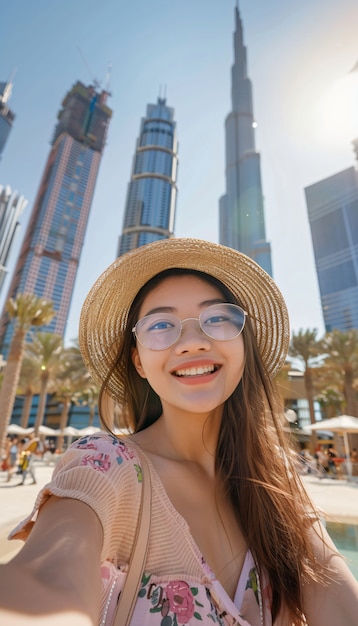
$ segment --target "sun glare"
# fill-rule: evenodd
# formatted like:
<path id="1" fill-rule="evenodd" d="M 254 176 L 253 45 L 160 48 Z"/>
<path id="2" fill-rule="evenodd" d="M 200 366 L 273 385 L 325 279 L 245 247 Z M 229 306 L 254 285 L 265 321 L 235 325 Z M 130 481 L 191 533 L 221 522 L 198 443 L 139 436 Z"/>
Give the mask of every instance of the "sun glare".
<path id="1" fill-rule="evenodd" d="M 328 144 L 333 144 L 351 141 L 358 136 L 358 72 L 353 72 L 343 77 L 330 86 L 322 95 L 317 102 L 315 114 L 315 120 L 317 133 L 322 141 Z"/>

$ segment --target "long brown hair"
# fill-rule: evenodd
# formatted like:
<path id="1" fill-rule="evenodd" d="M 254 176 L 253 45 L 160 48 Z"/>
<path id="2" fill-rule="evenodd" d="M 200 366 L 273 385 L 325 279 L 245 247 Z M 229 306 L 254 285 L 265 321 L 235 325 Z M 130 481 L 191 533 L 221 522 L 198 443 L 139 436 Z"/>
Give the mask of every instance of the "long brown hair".
<path id="1" fill-rule="evenodd" d="M 268 575 L 272 591 L 271 611 L 273 622 L 282 608 L 286 612 L 290 625 L 297 626 L 304 624 L 302 597 L 302 585 L 320 578 L 309 538 L 312 521 L 307 512 L 314 509 L 303 488 L 294 466 L 294 458 L 283 431 L 280 414 L 281 409 L 274 383 L 270 379 L 266 372 L 261 359 L 250 322 L 250 313 L 243 333 L 245 365 L 241 381 L 229 399 L 225 402 L 215 460 L 217 473 L 232 504 L 240 528 L 257 565 L 261 577 Z M 162 411 L 160 399 L 145 379 L 141 378 L 135 370 L 131 357 L 134 341 L 131 330 L 137 321 L 140 308 L 147 294 L 167 277 L 175 275 L 195 275 L 217 287 L 227 302 L 242 305 L 221 282 L 209 275 L 196 271 L 181 269 L 172 269 L 160 273 L 147 283 L 136 296 L 129 314 L 127 328 L 118 351 L 117 358 L 102 386 L 99 405 L 103 423 L 110 430 L 102 410 L 108 382 L 113 370 L 120 368 L 125 382 L 127 409 L 127 425 L 134 433 L 143 430 L 159 418 Z"/>

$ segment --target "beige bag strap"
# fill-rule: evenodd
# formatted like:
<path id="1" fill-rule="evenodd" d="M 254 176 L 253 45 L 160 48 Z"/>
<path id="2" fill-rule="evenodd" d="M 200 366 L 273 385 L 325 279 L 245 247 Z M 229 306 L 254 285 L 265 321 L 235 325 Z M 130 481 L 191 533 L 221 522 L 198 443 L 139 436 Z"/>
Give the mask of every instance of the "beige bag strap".
<path id="1" fill-rule="evenodd" d="M 149 542 L 151 518 L 151 476 L 147 461 L 143 453 L 136 446 L 136 450 L 140 459 L 142 471 L 142 488 L 141 501 L 137 524 L 136 533 L 129 564 L 127 576 L 122 590 L 114 619 L 113 626 L 129 626 L 132 615 L 137 599 L 140 585 L 145 565 Z"/>

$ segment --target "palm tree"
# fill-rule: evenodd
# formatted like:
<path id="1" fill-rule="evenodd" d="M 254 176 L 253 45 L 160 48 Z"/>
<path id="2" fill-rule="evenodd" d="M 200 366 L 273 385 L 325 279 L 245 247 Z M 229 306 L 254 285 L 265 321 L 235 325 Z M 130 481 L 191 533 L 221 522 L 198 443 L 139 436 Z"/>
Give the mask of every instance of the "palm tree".
<path id="1" fill-rule="evenodd" d="M 25 356 L 22 364 L 17 393 L 24 396 L 24 401 L 21 418 L 21 427 L 27 428 L 30 415 L 33 397 L 39 390 L 40 380 L 38 363 L 35 359 Z M 26 352 L 26 345 L 25 350 Z"/>
<path id="2" fill-rule="evenodd" d="M 314 399 L 314 379 L 313 372 L 314 368 L 318 366 L 323 357 L 322 343 L 317 338 L 317 329 L 307 330 L 300 329 L 298 333 L 293 333 L 289 349 L 289 354 L 291 361 L 297 359 L 303 367 L 303 374 L 307 399 L 309 404 L 309 410 L 311 423 L 315 424 Z"/>
<path id="3" fill-rule="evenodd" d="M 39 327 L 50 323 L 55 314 L 52 303 L 33 294 L 17 294 L 16 298 L 10 298 L 6 304 L 6 311 L 10 319 L 14 320 L 15 326 L 7 360 L 3 375 L 3 380 L 0 392 L 0 450 L 4 447 L 6 436 L 7 428 L 11 418 L 18 385 L 23 358 L 26 335 L 32 327 Z"/>
<path id="4" fill-rule="evenodd" d="M 98 403 L 99 394 L 99 390 L 97 386 L 92 380 L 88 372 L 83 378 L 80 390 L 76 395 L 77 401 L 83 406 L 89 406 L 89 417 L 88 426 L 92 426 L 94 420 L 95 414 L 95 410 Z"/>
<path id="5" fill-rule="evenodd" d="M 286 392 L 288 385 L 288 380 L 289 372 L 291 368 L 291 364 L 286 361 L 282 368 L 276 376 L 275 381 L 278 391 L 280 399 L 282 412 L 284 412 L 285 406 Z"/>
<path id="6" fill-rule="evenodd" d="M 55 395 L 62 404 L 62 409 L 60 419 L 60 426 L 61 434 L 57 445 L 61 450 L 63 442 L 63 436 L 62 432 L 68 423 L 68 415 L 71 404 L 77 402 L 78 396 L 82 391 L 84 386 L 87 382 L 88 375 L 82 359 L 79 347 L 77 345 L 65 349 L 62 354 L 61 367 L 57 379 L 56 391 Z"/>
<path id="7" fill-rule="evenodd" d="M 33 335 L 32 343 L 27 344 L 26 349 L 28 355 L 31 355 L 37 360 L 40 373 L 40 391 L 38 408 L 35 423 L 35 436 L 37 437 L 40 426 L 42 425 L 45 412 L 47 395 L 50 383 L 54 382 L 61 368 L 61 357 L 63 350 L 63 340 L 61 336 L 45 332 L 38 332 Z"/>
<path id="8" fill-rule="evenodd" d="M 343 393 L 345 401 L 345 410 L 349 415 L 358 416 L 357 393 L 358 367 L 358 330 L 354 329 L 344 332 L 335 329 L 324 337 L 322 342 L 323 348 L 328 355 L 324 365 L 330 372 L 338 374 L 342 382 L 340 391 Z"/>
<path id="9" fill-rule="evenodd" d="M 60 451 L 63 445 L 64 437 L 63 432 L 67 425 L 68 421 L 69 410 L 72 402 L 74 400 L 75 392 L 73 381 L 70 376 L 64 377 L 63 375 L 59 375 L 62 376 L 57 385 L 57 389 L 55 393 L 55 396 L 62 405 L 59 427 L 60 431 L 61 431 L 57 441 L 57 446 Z"/>
<path id="10" fill-rule="evenodd" d="M 320 405 L 325 418 L 330 418 L 334 417 L 343 413 L 342 407 L 344 402 L 344 398 L 343 394 L 339 390 L 339 386 L 332 385 L 332 372 L 331 370 L 325 378 L 327 383 L 321 390 L 317 396 L 317 400 Z M 319 377 L 319 385 L 321 386 L 323 382 L 324 378 Z"/>
<path id="11" fill-rule="evenodd" d="M 94 425 L 93 424 L 95 409 L 98 403 L 99 390 L 93 381 L 84 364 L 79 346 L 78 341 L 74 341 L 72 346 L 66 350 L 70 366 L 75 374 L 75 378 L 71 372 L 71 375 L 74 383 L 73 387 L 74 391 L 71 401 L 78 405 L 87 406 L 89 407 L 89 421 L 88 426 Z"/>

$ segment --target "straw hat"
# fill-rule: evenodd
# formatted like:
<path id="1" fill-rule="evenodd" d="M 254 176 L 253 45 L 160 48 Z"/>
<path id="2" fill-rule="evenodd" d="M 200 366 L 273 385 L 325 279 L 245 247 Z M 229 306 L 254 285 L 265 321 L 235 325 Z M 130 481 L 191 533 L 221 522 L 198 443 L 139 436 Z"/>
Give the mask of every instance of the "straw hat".
<path id="1" fill-rule="evenodd" d="M 183 238 L 171 238 L 155 242 L 135 249 L 120 257 L 105 270 L 92 287 L 82 307 L 79 330 L 79 343 L 84 361 L 94 381 L 100 386 L 105 378 L 116 356 L 120 338 L 126 327 L 128 314 L 133 301 L 140 289 L 152 278 L 159 273 L 170 268 L 183 268 L 197 270 L 211 275 L 223 283 L 239 301 L 246 311 L 254 331 L 261 356 L 269 375 L 273 377 L 284 364 L 289 344 L 289 323 L 286 305 L 282 295 L 272 278 L 255 262 L 247 256 L 233 249 L 202 240 Z M 116 401 L 121 401 L 123 397 L 123 381 L 118 367 L 109 382 L 108 391 Z"/>

